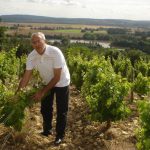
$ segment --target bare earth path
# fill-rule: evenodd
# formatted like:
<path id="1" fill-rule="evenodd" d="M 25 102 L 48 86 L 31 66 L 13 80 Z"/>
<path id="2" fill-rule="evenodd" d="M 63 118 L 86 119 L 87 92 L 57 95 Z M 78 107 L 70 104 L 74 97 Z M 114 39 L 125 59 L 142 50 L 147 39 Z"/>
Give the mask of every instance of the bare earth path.
<path id="1" fill-rule="evenodd" d="M 34 104 L 36 105 L 27 112 L 27 120 L 23 129 L 23 133 L 17 133 L 11 130 L 0 125 L 0 150 L 136 150 L 136 145 L 135 131 L 138 126 L 138 118 L 136 114 L 136 108 L 132 105 L 133 115 L 128 118 L 128 119 L 114 123 L 112 125 L 106 132 L 102 133 L 101 131 L 105 124 L 102 124 L 98 122 L 92 122 L 87 119 L 87 115 L 89 111 L 83 98 L 80 97 L 80 93 L 73 87 L 71 87 L 70 102 L 69 106 L 68 121 L 66 136 L 63 143 L 59 146 L 54 146 L 53 142 L 55 138 L 55 123 L 56 123 L 55 119 L 56 115 L 54 114 L 53 124 L 54 128 L 54 135 L 47 137 L 42 136 L 39 134 L 42 130 L 42 121 L 40 111 L 40 104 Z"/>

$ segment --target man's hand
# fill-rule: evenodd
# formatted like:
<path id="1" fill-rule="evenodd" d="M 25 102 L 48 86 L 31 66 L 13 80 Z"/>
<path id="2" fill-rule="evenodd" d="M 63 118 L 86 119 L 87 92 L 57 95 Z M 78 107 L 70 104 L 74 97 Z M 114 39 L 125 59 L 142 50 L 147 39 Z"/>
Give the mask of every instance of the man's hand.
<path id="1" fill-rule="evenodd" d="M 45 94 L 43 90 L 41 90 L 39 91 L 32 96 L 32 99 L 36 101 L 40 101 L 44 96 Z"/>
<path id="2" fill-rule="evenodd" d="M 16 95 L 21 89 L 22 89 L 26 87 L 32 75 L 32 70 L 26 70 L 21 80 L 20 81 L 18 88 L 15 92 Z"/>

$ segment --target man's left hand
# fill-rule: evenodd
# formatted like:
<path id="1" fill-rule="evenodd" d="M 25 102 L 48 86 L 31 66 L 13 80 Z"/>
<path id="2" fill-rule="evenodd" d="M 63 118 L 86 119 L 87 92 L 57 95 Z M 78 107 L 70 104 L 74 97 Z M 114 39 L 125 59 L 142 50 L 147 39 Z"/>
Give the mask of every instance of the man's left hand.
<path id="1" fill-rule="evenodd" d="M 45 93 L 41 90 L 39 91 L 32 96 L 32 99 L 36 101 L 39 101 L 44 97 Z"/>

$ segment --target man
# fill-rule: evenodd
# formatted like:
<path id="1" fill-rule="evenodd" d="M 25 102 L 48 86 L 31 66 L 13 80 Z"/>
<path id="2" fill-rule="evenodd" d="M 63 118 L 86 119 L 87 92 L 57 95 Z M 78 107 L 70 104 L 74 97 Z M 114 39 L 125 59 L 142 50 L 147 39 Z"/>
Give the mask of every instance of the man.
<path id="1" fill-rule="evenodd" d="M 30 79 L 32 74 L 32 70 L 34 69 L 38 70 L 45 86 L 34 95 L 33 94 L 33 99 L 39 101 L 41 100 L 41 111 L 43 119 L 43 130 L 42 135 L 47 136 L 51 134 L 52 134 L 52 128 L 53 108 L 53 104 L 54 94 L 56 94 L 57 119 L 56 126 L 56 134 L 55 145 L 59 145 L 62 141 L 65 135 L 65 130 L 67 119 L 68 104 L 69 96 L 69 92 L 70 76 L 69 71 L 67 67 L 65 59 L 62 53 L 59 48 L 52 46 L 46 44 L 45 40 L 45 36 L 43 33 L 39 32 L 37 33 L 33 33 L 31 37 L 31 42 L 34 49 L 29 55 L 27 59 L 26 68 L 24 75 L 19 84 L 17 92 L 19 89 L 26 87 Z"/>

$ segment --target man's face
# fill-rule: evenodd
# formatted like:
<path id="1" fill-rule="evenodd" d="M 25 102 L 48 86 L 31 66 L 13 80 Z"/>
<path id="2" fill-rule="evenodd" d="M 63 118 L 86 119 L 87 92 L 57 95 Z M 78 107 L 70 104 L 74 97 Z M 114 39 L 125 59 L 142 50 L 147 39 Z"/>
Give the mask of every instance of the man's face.
<path id="1" fill-rule="evenodd" d="M 45 40 L 43 40 L 40 36 L 36 35 L 34 35 L 31 40 L 32 47 L 40 54 L 43 54 L 44 52 L 45 44 Z"/>

